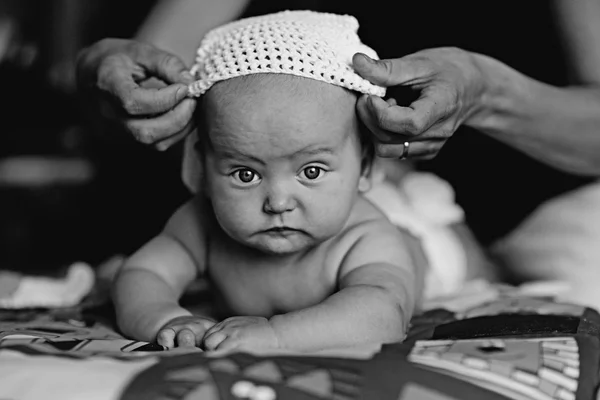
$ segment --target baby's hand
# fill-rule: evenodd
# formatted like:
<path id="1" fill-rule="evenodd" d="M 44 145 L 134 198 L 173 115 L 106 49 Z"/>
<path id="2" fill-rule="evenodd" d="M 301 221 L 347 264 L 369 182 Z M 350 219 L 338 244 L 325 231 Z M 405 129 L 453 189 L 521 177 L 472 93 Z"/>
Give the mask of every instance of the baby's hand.
<path id="1" fill-rule="evenodd" d="M 279 340 L 271 324 L 266 318 L 260 317 L 254 317 L 240 316 L 226 319 L 212 326 L 206 333 L 203 340 L 203 346 L 205 350 L 217 350 L 221 351 L 246 349 L 250 350 L 267 348 L 274 349 L 279 347 Z"/>
<path id="2" fill-rule="evenodd" d="M 172 319 L 160 329 L 157 335 L 157 343 L 170 349 L 177 347 L 199 347 L 203 338 L 208 330 L 215 325 L 215 321 L 208 318 L 197 316 L 183 316 Z"/>

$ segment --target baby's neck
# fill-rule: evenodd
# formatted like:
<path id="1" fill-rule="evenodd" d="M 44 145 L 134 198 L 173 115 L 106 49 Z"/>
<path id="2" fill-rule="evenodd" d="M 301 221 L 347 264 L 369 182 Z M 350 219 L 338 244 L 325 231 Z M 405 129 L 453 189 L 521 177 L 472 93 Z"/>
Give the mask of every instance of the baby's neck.
<path id="1" fill-rule="evenodd" d="M 278 265 L 284 268 L 287 266 L 295 266 L 303 264 L 304 260 L 311 257 L 320 244 L 318 244 L 289 253 L 276 253 L 266 252 L 240 243 L 238 244 L 244 248 L 244 252 L 249 256 L 249 260 L 256 260 L 257 262 Z M 233 240 L 230 237 L 229 240 Z"/>

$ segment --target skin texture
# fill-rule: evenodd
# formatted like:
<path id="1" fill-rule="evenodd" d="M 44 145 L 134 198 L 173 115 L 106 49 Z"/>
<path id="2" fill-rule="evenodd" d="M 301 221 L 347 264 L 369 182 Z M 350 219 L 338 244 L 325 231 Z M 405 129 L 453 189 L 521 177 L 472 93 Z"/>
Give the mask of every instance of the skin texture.
<path id="1" fill-rule="evenodd" d="M 111 121 L 115 121 L 132 134 L 135 139 L 142 143 L 154 145 L 158 150 L 164 150 L 187 135 L 194 127 L 192 117 L 196 102 L 187 98 L 188 90 L 187 85 L 193 81 L 184 63 L 177 57 L 170 53 L 162 51 L 151 45 L 122 39 L 104 39 L 81 51 L 77 59 L 77 86 L 85 103 L 92 111 L 89 115 Z"/>
<path id="2" fill-rule="evenodd" d="M 355 107 L 356 96 L 344 89 L 318 81 L 290 76 L 259 74 L 220 82 L 208 92 L 203 102 L 206 136 L 200 155 L 204 158 L 205 193 L 198 195 L 174 214 L 162 232 L 129 258 L 115 282 L 114 295 L 119 326 L 127 335 L 143 340 L 156 340 L 166 346 L 195 346 L 212 351 L 279 349 L 306 351 L 368 344 L 372 345 L 402 340 L 423 283 L 424 262 L 415 255 L 421 248 L 412 237 L 395 227 L 372 205 L 361 196 L 359 189 L 364 171 L 360 169 L 362 153 Z M 191 313 L 178 305 L 179 298 L 191 280 L 207 277 L 218 294 L 220 315 L 217 320 Z"/>
<path id="3" fill-rule="evenodd" d="M 212 115 L 207 125 L 211 145 L 205 155 L 206 185 L 210 197 L 219 200 L 211 202 L 216 218 L 224 232 L 240 243 L 267 253 L 278 254 L 292 253 L 321 242 L 335 235 L 344 226 L 356 197 L 360 171 L 361 150 L 357 142 L 358 128 L 353 109 L 357 97 L 336 86 L 323 91 L 321 82 L 304 79 L 267 75 L 259 79 L 264 82 L 264 88 L 247 81 L 254 77 L 233 80 L 225 85 L 218 85 L 206 99 L 206 114 Z M 299 233 L 282 235 L 259 233 L 272 228 L 281 226 L 297 229 Z M 290 96 L 313 97 L 311 91 L 317 93 L 318 101 L 296 103 L 289 100 Z M 252 94 L 241 97 L 237 94 L 246 91 Z"/>

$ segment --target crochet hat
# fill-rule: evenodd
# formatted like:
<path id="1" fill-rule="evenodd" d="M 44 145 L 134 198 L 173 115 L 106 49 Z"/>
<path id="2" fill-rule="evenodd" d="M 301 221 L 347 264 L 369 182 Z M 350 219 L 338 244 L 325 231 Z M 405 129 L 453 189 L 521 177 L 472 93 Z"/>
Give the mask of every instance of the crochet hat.
<path id="1" fill-rule="evenodd" d="M 354 72 L 352 68 L 352 57 L 356 52 L 361 52 L 375 59 L 379 58 L 375 51 L 361 42 L 357 34 L 359 26 L 358 21 L 352 16 L 301 10 L 303 11 L 286 11 L 260 16 L 242 19 L 223 25 L 208 32 L 200 43 L 194 65 L 190 71 L 196 80 L 189 86 L 190 96 L 200 96 L 217 82 L 236 77 L 260 73 L 282 73 L 315 79 L 363 93 L 385 96 L 385 88 L 374 85 Z"/>
<path id="2" fill-rule="evenodd" d="M 359 24 L 353 16 L 309 11 L 284 11 L 277 13 L 243 19 L 223 25 L 208 32 L 200 43 L 195 62 L 190 72 L 197 79 L 189 87 L 190 96 L 200 96 L 217 82 L 240 76 L 262 73 L 280 73 L 306 77 L 340 86 L 354 91 L 381 96 L 385 96 L 385 88 L 374 85 L 354 72 L 352 68 L 352 56 L 357 52 L 361 52 L 375 59 L 379 58 L 375 51 L 361 42 L 357 34 Z M 194 148 L 198 136 L 195 132 L 186 138 L 185 142 L 182 169 L 182 178 L 185 185 L 194 193 L 198 193 L 201 171 L 201 166 Z"/>

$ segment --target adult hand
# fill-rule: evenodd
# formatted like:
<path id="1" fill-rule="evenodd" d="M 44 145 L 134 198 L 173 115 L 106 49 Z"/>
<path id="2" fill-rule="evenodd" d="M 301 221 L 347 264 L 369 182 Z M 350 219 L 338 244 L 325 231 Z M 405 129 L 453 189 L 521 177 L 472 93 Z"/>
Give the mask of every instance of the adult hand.
<path id="1" fill-rule="evenodd" d="M 77 81 L 78 89 L 103 117 L 120 123 L 140 142 L 153 145 L 160 150 L 165 150 L 181 139 L 194 128 L 192 116 L 196 102 L 186 97 L 188 93 L 187 84 L 191 83 L 193 79 L 183 62 L 176 56 L 145 43 L 121 39 L 104 39 L 81 51 L 77 60 Z"/>
<path id="2" fill-rule="evenodd" d="M 406 156 L 413 159 L 429 159 L 435 157 L 447 140 L 478 108 L 484 89 L 483 75 L 476 62 L 476 55 L 457 48 L 437 48 L 420 51 L 398 59 L 374 60 L 361 53 L 354 54 L 353 65 L 357 73 L 374 84 L 386 87 L 403 86 L 420 92 L 420 96 L 408 106 L 398 105 L 395 99 L 389 97 L 386 101 L 375 95 L 363 95 L 357 103 L 357 111 L 361 119 L 376 137 L 376 150 L 378 155 L 384 157 L 399 157 Z M 405 142 L 410 142 L 407 155 L 405 151 Z"/>

